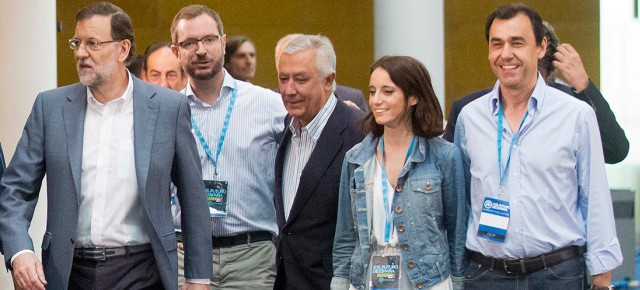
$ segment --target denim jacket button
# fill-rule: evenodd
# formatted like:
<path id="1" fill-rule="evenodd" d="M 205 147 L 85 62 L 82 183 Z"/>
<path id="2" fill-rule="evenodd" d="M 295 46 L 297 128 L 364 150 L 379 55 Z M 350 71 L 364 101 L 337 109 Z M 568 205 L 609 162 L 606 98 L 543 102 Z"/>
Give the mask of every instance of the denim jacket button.
<path id="1" fill-rule="evenodd" d="M 403 225 L 399 225 L 398 227 L 398 231 L 400 232 L 404 232 L 405 231 L 405 227 Z"/>
<path id="2" fill-rule="evenodd" d="M 413 261 L 409 261 L 411 262 L 408 262 L 408 267 L 411 268 L 415 267 L 415 263 Z"/>
<path id="3" fill-rule="evenodd" d="M 409 250 L 409 245 L 407 244 L 403 244 L 402 247 L 404 250 Z"/>
<path id="4" fill-rule="evenodd" d="M 417 284 L 417 287 L 420 289 L 422 289 L 424 286 L 425 285 L 421 282 Z"/>
<path id="5" fill-rule="evenodd" d="M 430 182 L 427 182 L 425 187 L 427 191 L 431 190 L 432 186 Z"/>
<path id="6" fill-rule="evenodd" d="M 403 189 L 404 188 L 400 185 L 397 185 L 395 188 L 396 192 L 401 192 Z"/>
<path id="7" fill-rule="evenodd" d="M 402 213 L 403 210 L 401 206 L 396 206 L 395 210 L 397 214 L 398 213 Z"/>

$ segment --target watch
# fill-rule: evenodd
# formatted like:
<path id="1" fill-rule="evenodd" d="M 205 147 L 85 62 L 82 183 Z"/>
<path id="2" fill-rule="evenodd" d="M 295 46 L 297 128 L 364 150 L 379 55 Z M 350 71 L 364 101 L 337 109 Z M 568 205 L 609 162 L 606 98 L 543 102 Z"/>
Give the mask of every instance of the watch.
<path id="1" fill-rule="evenodd" d="M 616 288 L 612 285 L 605 286 L 595 285 L 592 284 L 590 288 L 588 289 L 593 290 L 612 290 Z"/>

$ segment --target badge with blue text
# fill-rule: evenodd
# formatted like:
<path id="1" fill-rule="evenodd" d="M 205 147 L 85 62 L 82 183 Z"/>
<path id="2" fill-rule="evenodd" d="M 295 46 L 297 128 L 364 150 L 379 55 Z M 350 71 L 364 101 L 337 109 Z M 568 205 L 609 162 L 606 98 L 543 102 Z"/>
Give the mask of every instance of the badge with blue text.
<path id="1" fill-rule="evenodd" d="M 205 188 L 205 193 L 207 197 L 207 201 L 211 217 L 226 217 L 227 213 L 228 182 L 219 180 L 204 180 Z"/>
<path id="2" fill-rule="evenodd" d="M 510 216 L 510 206 L 508 201 L 498 199 L 489 197 L 485 197 L 482 207 L 477 234 L 478 237 L 488 239 L 497 242 L 504 242 L 506 237 Z"/>

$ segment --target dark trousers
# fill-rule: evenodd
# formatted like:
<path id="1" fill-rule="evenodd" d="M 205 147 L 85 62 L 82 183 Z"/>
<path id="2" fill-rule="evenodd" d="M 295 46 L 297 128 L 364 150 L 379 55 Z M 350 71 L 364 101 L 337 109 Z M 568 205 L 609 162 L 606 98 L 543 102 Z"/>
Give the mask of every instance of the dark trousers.
<path id="1" fill-rule="evenodd" d="M 525 275 L 518 275 L 508 274 L 502 271 L 490 269 L 471 260 L 465 272 L 464 283 L 464 289 L 485 290 L 507 289 L 516 290 L 583 290 L 587 288 L 586 275 L 586 267 L 583 257 L 578 257 L 564 261 L 559 264 Z"/>
<path id="2" fill-rule="evenodd" d="M 71 272 L 69 280 L 69 289 L 97 290 L 126 289 L 164 289 L 159 274 L 152 251 L 147 251 L 130 255 L 110 258 L 105 261 L 101 261 L 87 260 L 79 258 L 74 258 Z"/>

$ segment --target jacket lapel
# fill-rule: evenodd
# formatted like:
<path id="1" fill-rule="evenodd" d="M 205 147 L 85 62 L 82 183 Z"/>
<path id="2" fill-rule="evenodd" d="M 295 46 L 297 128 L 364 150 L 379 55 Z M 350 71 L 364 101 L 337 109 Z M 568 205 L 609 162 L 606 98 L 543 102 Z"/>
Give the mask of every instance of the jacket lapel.
<path id="1" fill-rule="evenodd" d="M 290 114 L 286 116 L 284 123 L 284 133 L 277 152 L 275 163 L 275 183 L 274 200 L 276 209 L 277 221 L 279 228 L 282 228 L 286 222 L 284 212 L 283 190 L 282 186 L 283 176 L 284 162 L 284 158 L 286 153 L 286 149 L 289 144 L 291 140 L 292 134 L 288 127 L 291 120 Z"/>
<path id="2" fill-rule="evenodd" d="M 82 85 L 76 85 L 72 93 L 67 96 L 68 102 L 63 108 L 63 114 L 66 137 L 70 167 L 72 176 L 76 191 L 76 195 L 80 193 L 80 180 L 82 167 L 83 138 L 85 114 L 87 106 L 86 93 L 86 87 Z"/>
<path id="3" fill-rule="evenodd" d="M 343 139 L 341 135 L 346 128 L 346 124 L 344 118 L 345 111 L 342 103 L 339 101 L 326 124 L 308 161 L 305 166 L 301 175 L 299 186 L 286 224 L 291 223 L 299 214 L 305 206 L 308 200 L 313 193 L 317 185 L 322 181 L 321 179 L 333 161 L 335 157 L 340 151 L 343 145 Z"/>
<path id="4" fill-rule="evenodd" d="M 146 186 L 149 169 L 151 151 L 158 113 L 158 104 L 153 99 L 155 92 L 150 90 L 148 85 L 134 77 L 133 80 L 133 115 L 135 167 L 138 186 L 141 196 L 144 197 L 146 193 Z"/>

